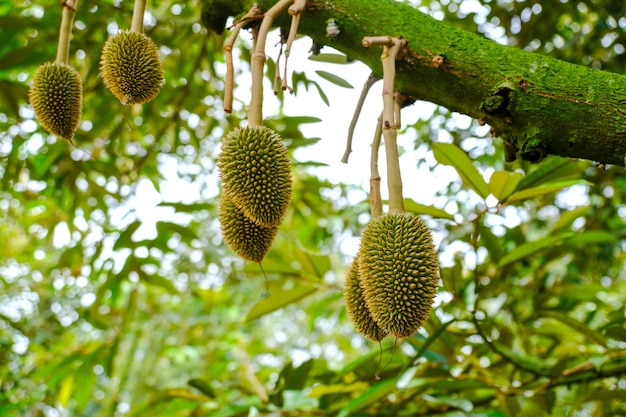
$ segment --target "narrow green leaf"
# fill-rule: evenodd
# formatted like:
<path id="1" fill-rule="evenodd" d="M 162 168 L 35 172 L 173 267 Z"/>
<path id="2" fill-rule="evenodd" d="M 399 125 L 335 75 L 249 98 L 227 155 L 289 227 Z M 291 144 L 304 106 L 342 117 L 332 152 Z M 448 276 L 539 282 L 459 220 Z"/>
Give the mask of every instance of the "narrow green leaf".
<path id="1" fill-rule="evenodd" d="M 429 215 L 434 218 L 438 218 L 443 219 L 454 221 L 454 216 L 448 213 L 444 210 L 431 206 L 420 204 L 409 198 L 405 198 L 404 201 L 405 211 L 420 214 Z"/>
<path id="2" fill-rule="evenodd" d="M 543 311 L 540 313 L 542 316 L 552 318 L 566 325 L 572 329 L 580 333 L 590 340 L 606 349 L 607 347 L 607 342 L 605 336 L 600 333 L 595 331 L 587 326 L 583 323 L 570 317 L 564 313 L 552 310 L 547 311 Z"/>
<path id="3" fill-rule="evenodd" d="M 515 248 L 502 257 L 498 265 L 500 268 L 522 259 L 529 257 L 545 249 L 550 248 L 575 234 L 571 233 L 566 233 L 561 235 L 549 237 L 535 241 L 525 243 Z"/>
<path id="4" fill-rule="evenodd" d="M 282 308 L 316 292 L 317 288 L 312 286 L 300 285 L 292 289 L 278 293 L 270 294 L 268 298 L 262 300 L 252 307 L 247 316 L 245 321 L 249 322 L 275 311 Z"/>
<path id="5" fill-rule="evenodd" d="M 321 70 L 316 70 L 315 72 L 321 77 L 330 82 L 338 86 L 351 89 L 353 87 L 349 82 L 338 76 L 329 72 Z"/>
<path id="6" fill-rule="evenodd" d="M 507 199 L 508 202 L 512 202 L 525 200 L 539 196 L 555 192 L 560 191 L 568 187 L 575 185 L 585 185 L 590 184 L 586 181 L 582 180 L 565 180 L 567 181 L 562 181 L 543 185 L 532 188 L 525 189 L 516 192 L 509 196 Z"/>
<path id="7" fill-rule="evenodd" d="M 327 96 L 321 87 L 317 82 L 311 82 L 317 89 L 321 99 L 327 106 L 330 106 L 330 102 Z"/>
<path id="8" fill-rule="evenodd" d="M 350 393 L 356 391 L 362 391 L 368 388 L 368 384 L 362 381 L 349 384 L 344 383 L 338 384 L 334 384 L 328 385 L 320 384 L 313 387 L 309 394 L 313 398 L 320 398 L 325 395 L 332 394 L 339 394 Z"/>
<path id="9" fill-rule="evenodd" d="M 605 329 L 605 335 L 610 338 L 613 339 L 623 342 L 626 342 L 626 327 L 623 326 L 625 325 L 614 324 L 609 326 Z"/>
<path id="10" fill-rule="evenodd" d="M 329 255 L 316 255 L 304 250 L 297 246 L 294 246 L 294 252 L 295 258 L 300 264 L 302 273 L 311 277 L 320 279 L 323 278 L 324 274 L 331 269 L 331 263 Z"/>
<path id="11" fill-rule="evenodd" d="M 477 193 L 481 198 L 486 198 L 490 193 L 489 187 L 467 154 L 457 145 L 444 143 L 433 143 L 433 149 L 434 155 L 437 161 L 442 164 L 452 166 L 460 176 L 465 184 Z"/>
<path id="12" fill-rule="evenodd" d="M 571 178 L 573 175 L 577 175 L 581 170 L 576 163 L 570 159 L 558 157 L 553 157 L 543 162 L 537 169 L 536 169 L 524 177 L 520 182 L 518 186 L 518 190 L 535 187 L 542 184 L 559 179 Z"/>
<path id="13" fill-rule="evenodd" d="M 341 410 L 337 415 L 337 417 L 346 417 L 355 411 L 357 411 L 373 403 L 377 402 L 391 393 L 395 388 L 396 379 L 389 379 L 375 385 L 351 401 L 344 407 Z"/>
<path id="14" fill-rule="evenodd" d="M 190 204 L 178 202 L 162 202 L 157 205 L 163 207 L 172 207 L 176 212 L 187 213 L 196 213 L 203 210 L 210 210 L 214 205 L 207 203 L 190 203 Z"/>
<path id="15" fill-rule="evenodd" d="M 489 183 L 489 188 L 491 192 L 500 202 L 504 201 L 507 197 L 513 193 L 523 177 L 522 174 L 516 172 L 500 171 L 492 173 Z"/>
<path id="16" fill-rule="evenodd" d="M 346 55 L 333 53 L 321 53 L 316 55 L 312 55 L 308 58 L 310 61 L 327 63 L 338 64 L 349 64 L 355 61 L 349 61 Z"/>
<path id="17" fill-rule="evenodd" d="M 131 223 L 121 232 L 114 245 L 112 250 L 116 250 L 121 248 L 125 248 L 132 247 L 132 242 L 131 238 L 134 233 L 139 227 L 142 223 L 138 220 L 136 220 Z"/>
<path id="18" fill-rule="evenodd" d="M 555 364 L 548 360 L 543 360 L 539 357 L 528 355 L 523 352 L 514 350 L 505 345 L 495 341 L 494 340 L 493 344 L 497 351 L 508 360 L 514 363 L 518 367 L 527 371 L 533 372 L 540 375 L 550 376 L 553 368 Z"/>
<path id="19" fill-rule="evenodd" d="M 568 240 L 568 244 L 575 245 L 588 245 L 609 244 L 617 242 L 621 238 L 618 234 L 606 231 L 600 230 L 595 230 L 593 231 L 588 231 L 583 233 L 577 234 L 569 239 Z"/>
<path id="20" fill-rule="evenodd" d="M 433 397 L 426 395 L 422 396 L 427 402 L 437 406 L 445 406 L 461 410 L 465 412 L 470 412 L 473 408 L 472 402 L 466 399 L 449 397 Z"/>
<path id="21" fill-rule="evenodd" d="M 150 274 L 140 273 L 140 279 L 147 284 L 153 286 L 157 286 L 162 288 L 171 294 L 178 294 L 178 290 L 175 286 L 170 280 L 163 276 L 158 274 Z"/>
<path id="22" fill-rule="evenodd" d="M 199 238 L 190 228 L 176 223 L 170 222 L 160 221 L 156 223 L 157 232 L 159 236 L 163 235 L 168 237 L 175 233 L 179 234 L 182 240 L 188 242 Z"/>

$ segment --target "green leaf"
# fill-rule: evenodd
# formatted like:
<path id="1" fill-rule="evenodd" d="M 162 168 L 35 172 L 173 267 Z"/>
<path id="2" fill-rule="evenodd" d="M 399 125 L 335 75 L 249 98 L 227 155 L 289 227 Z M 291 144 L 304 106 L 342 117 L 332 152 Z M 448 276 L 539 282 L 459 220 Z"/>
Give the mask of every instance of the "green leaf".
<path id="1" fill-rule="evenodd" d="M 501 268 L 512 263 L 529 257 L 545 249 L 550 248 L 566 239 L 570 238 L 575 233 L 566 233 L 561 235 L 548 237 L 543 239 L 525 243 L 515 248 L 502 257 L 497 267 Z"/>
<path id="2" fill-rule="evenodd" d="M 198 236 L 188 227 L 176 223 L 170 222 L 160 221 L 156 223 L 157 232 L 159 236 L 170 236 L 175 233 L 180 235 L 181 239 L 186 242 L 189 242 L 193 240 L 198 239 Z"/>
<path id="3" fill-rule="evenodd" d="M 569 239 L 567 243 L 573 245 L 596 245 L 609 244 L 616 243 L 620 238 L 618 234 L 606 231 L 600 230 L 595 230 L 591 231 L 587 231 L 583 233 L 577 234 Z"/>
<path id="4" fill-rule="evenodd" d="M 122 248 L 127 248 L 132 247 L 132 236 L 137 229 L 138 229 L 141 224 L 140 220 L 135 220 L 127 226 L 120 234 L 115 243 L 112 250 L 116 250 Z"/>
<path id="5" fill-rule="evenodd" d="M 315 398 L 320 398 L 325 395 L 332 394 L 340 394 L 349 393 L 357 391 L 362 391 L 368 388 L 368 384 L 362 381 L 359 381 L 349 384 L 344 383 L 327 385 L 321 384 L 314 386 L 308 396 Z"/>
<path id="6" fill-rule="evenodd" d="M 583 323 L 570 317 L 564 313 L 552 310 L 547 311 L 541 311 L 540 315 L 547 317 L 552 318 L 566 325 L 572 329 L 575 330 L 583 335 L 588 339 L 601 346 L 604 348 L 607 348 L 607 342 L 605 337 L 600 333 L 593 330 L 587 326 Z"/>
<path id="7" fill-rule="evenodd" d="M 316 70 L 315 72 L 321 77 L 330 82 L 338 86 L 351 89 L 353 87 L 349 82 L 338 76 L 329 72 L 321 70 Z"/>
<path id="8" fill-rule="evenodd" d="M 302 249 L 299 246 L 295 245 L 294 250 L 295 259 L 300 263 L 301 270 L 304 275 L 320 279 L 325 275 L 325 273 L 331 269 L 331 263 L 329 255 L 316 255 Z"/>
<path id="9" fill-rule="evenodd" d="M 527 175 L 522 179 L 518 185 L 518 190 L 535 187 L 541 184 L 559 179 L 570 178 L 574 175 L 577 175 L 581 170 L 576 163 L 570 159 L 558 157 L 553 157 L 541 163 L 538 168 Z"/>
<path id="10" fill-rule="evenodd" d="M 492 194 L 501 202 L 505 200 L 509 195 L 513 193 L 523 177 L 522 174 L 516 172 L 500 171 L 492 173 L 489 183 L 489 188 Z"/>
<path id="11" fill-rule="evenodd" d="M 467 412 L 469 412 L 473 409 L 473 405 L 471 401 L 464 399 L 460 398 L 446 397 L 432 397 L 424 394 L 423 398 L 429 403 L 440 407 L 443 406 L 449 407 Z"/>
<path id="12" fill-rule="evenodd" d="M 316 55 L 312 55 L 308 58 L 310 61 L 326 63 L 337 64 L 349 64 L 355 61 L 349 61 L 346 55 L 333 53 L 321 53 Z"/>
<path id="13" fill-rule="evenodd" d="M 433 218 L 437 218 L 449 220 L 454 221 L 454 216 L 448 213 L 444 210 L 431 206 L 420 204 L 409 198 L 405 198 L 404 201 L 405 210 L 412 213 L 428 215 L 432 216 Z"/>
<path id="14" fill-rule="evenodd" d="M 170 280 L 163 276 L 158 274 L 150 274 L 140 273 L 140 279 L 147 284 L 153 286 L 157 286 L 162 288 L 171 294 L 178 294 L 179 292 L 175 286 Z"/>
<path id="15" fill-rule="evenodd" d="M 262 300 L 253 306 L 249 312 L 245 320 L 246 322 L 250 322 L 256 319 L 282 308 L 316 292 L 318 287 L 303 285 L 298 286 L 289 290 L 274 294 L 270 294 L 268 298 Z"/>
<path id="16" fill-rule="evenodd" d="M 341 410 L 337 415 L 337 417 L 347 417 L 353 412 L 361 409 L 380 400 L 390 394 L 395 388 L 396 379 L 389 379 L 375 385 L 351 401 L 345 406 Z"/>
<path id="17" fill-rule="evenodd" d="M 156 206 L 163 207 L 172 207 L 176 212 L 187 213 L 196 213 L 200 211 L 207 210 L 211 210 L 214 205 L 209 203 L 189 203 L 191 204 L 176 202 L 161 202 Z"/>
<path id="18" fill-rule="evenodd" d="M 490 193 L 489 187 L 467 154 L 457 145 L 444 143 L 435 143 L 432 145 L 435 158 L 441 164 L 452 166 L 460 176 L 465 184 L 477 193 L 481 198 L 486 198 Z"/>
<path id="19" fill-rule="evenodd" d="M 614 324 L 609 326 L 605 329 L 605 335 L 610 338 L 613 339 L 623 342 L 626 342 L 626 327 L 623 326 L 625 325 Z"/>
<path id="20" fill-rule="evenodd" d="M 522 369 L 539 374 L 540 375 L 550 376 L 552 369 L 555 365 L 548 360 L 541 360 L 539 357 L 528 355 L 524 352 L 522 352 L 512 349 L 505 345 L 495 341 L 492 342 L 498 353 L 499 353 L 508 360 L 512 362 Z"/>
<path id="21" fill-rule="evenodd" d="M 539 196 L 559 191 L 571 186 L 576 185 L 589 185 L 590 183 L 586 181 L 582 180 L 566 180 L 558 182 L 542 185 L 532 188 L 523 189 L 512 194 L 507 198 L 507 202 L 512 202 L 526 200 Z"/>

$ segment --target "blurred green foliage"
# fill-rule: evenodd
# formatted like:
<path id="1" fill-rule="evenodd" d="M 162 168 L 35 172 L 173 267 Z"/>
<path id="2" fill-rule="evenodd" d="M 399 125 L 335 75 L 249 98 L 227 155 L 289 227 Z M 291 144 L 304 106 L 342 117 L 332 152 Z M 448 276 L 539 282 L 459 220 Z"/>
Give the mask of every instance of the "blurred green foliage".
<path id="1" fill-rule="evenodd" d="M 107 35 L 130 25 L 132 2 L 108 0 L 78 5 L 70 61 L 84 78 L 83 118 L 73 146 L 46 134 L 37 126 L 27 102 L 28 85 L 37 66 L 54 58 L 61 10 L 58 2 L 0 1 L 0 308 L 0 416 L 417 416 L 610 416 L 626 414 L 626 216 L 624 168 L 595 166 L 591 162 L 550 158 L 538 166 L 504 163 L 502 144 L 475 122 L 467 123 L 439 107 L 401 132 L 417 141 L 403 155 L 434 176 L 451 174 L 455 180 L 443 184 L 433 201 L 407 199 L 407 209 L 422 213 L 435 233 L 442 261 L 440 297 L 430 319 L 420 333 L 400 342 L 380 381 L 375 380 L 380 348 L 356 334 L 345 313 L 341 291 L 353 244 L 369 216 L 365 189 L 319 177 L 314 169 L 327 162 L 303 159 L 307 148 L 320 140 L 302 135 L 303 125 L 325 123 L 313 117 L 287 117 L 280 107 L 266 122 L 281 133 L 294 157 L 294 192 L 291 210 L 263 267 L 268 276 L 269 294 L 259 265 L 242 263 L 223 245 L 215 218 L 219 189 L 214 164 L 221 136 L 245 119 L 245 102 L 237 102 L 232 116 L 221 111 L 224 68 L 222 45 L 227 35 L 208 33 L 199 23 L 201 1 L 150 1 L 146 32 L 160 46 L 167 80 L 160 95 L 147 105 L 124 107 L 105 89 L 98 75 L 99 55 Z M 607 71 L 624 72 L 625 7 L 620 1 L 426 0 L 411 3 L 437 18 L 512 45 Z M 325 87 L 345 81 L 326 70 L 295 71 L 294 88 L 314 86 L 331 106 L 342 100 Z M 242 62 L 249 58 L 246 41 L 236 44 Z M 383 341 L 383 361 L 391 356 L 394 341 Z M 405 188 L 415 191 L 419 184 L 407 171 Z M 235 77 L 245 77 L 248 68 L 241 64 Z M 273 62 L 268 62 L 268 80 L 273 78 Z"/>

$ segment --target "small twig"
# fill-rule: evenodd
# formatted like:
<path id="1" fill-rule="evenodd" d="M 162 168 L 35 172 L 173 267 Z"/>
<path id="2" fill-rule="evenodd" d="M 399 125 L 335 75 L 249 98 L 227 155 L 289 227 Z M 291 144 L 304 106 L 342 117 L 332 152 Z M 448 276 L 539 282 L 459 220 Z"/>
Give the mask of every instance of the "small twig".
<path id="1" fill-rule="evenodd" d="M 281 27 L 280 32 L 280 41 L 279 43 L 280 47 L 278 55 L 275 64 L 274 88 L 273 93 L 277 96 L 281 87 L 282 79 L 280 72 L 280 62 L 283 55 L 283 51 L 286 40 L 286 35 Z"/>
<path id="2" fill-rule="evenodd" d="M 293 89 L 288 84 L 287 80 L 288 60 L 290 55 L 291 47 L 297 35 L 299 23 L 302 14 L 305 9 L 307 0 L 295 0 L 293 4 L 288 9 L 288 13 L 292 16 L 292 20 L 289 33 L 286 44 L 285 53 L 284 73 L 283 73 L 281 89 L 286 90 L 293 94 Z"/>
<path id="3" fill-rule="evenodd" d="M 224 96 L 224 111 L 227 113 L 232 113 L 234 82 L 234 67 L 232 53 L 232 49 L 241 29 L 251 20 L 259 17 L 262 13 L 261 7 L 257 5 L 253 5 L 249 10 L 233 27 L 233 31 L 231 35 L 223 45 L 226 65 L 225 87 Z"/>
<path id="4" fill-rule="evenodd" d="M 378 168 L 378 157 L 380 146 L 380 141 L 382 134 L 382 113 L 378 118 L 374 136 L 371 147 L 370 166 L 370 194 L 371 216 L 372 220 L 376 218 L 382 214 L 382 200 L 380 187 L 381 179 Z"/>
<path id="5" fill-rule="evenodd" d="M 343 156 L 341 160 L 342 163 L 348 163 L 349 156 L 352 151 L 352 147 L 353 137 L 356 125 L 364 104 L 364 102 L 371 88 L 379 79 L 378 77 L 371 73 L 368 77 L 363 87 L 354 112 L 351 122 L 348 129 L 348 133 L 346 145 L 346 149 Z"/>

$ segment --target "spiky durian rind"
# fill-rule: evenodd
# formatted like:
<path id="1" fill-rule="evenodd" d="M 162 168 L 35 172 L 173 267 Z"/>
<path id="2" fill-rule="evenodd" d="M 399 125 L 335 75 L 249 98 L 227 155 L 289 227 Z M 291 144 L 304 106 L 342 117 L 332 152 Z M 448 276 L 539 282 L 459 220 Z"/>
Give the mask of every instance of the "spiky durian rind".
<path id="1" fill-rule="evenodd" d="M 40 66 L 34 74 L 29 91 L 29 100 L 42 127 L 47 131 L 60 137 L 71 140 L 78 126 L 82 111 L 82 83 L 81 78 L 77 71 L 69 65 L 49 62 Z"/>
<path id="2" fill-rule="evenodd" d="M 365 300 L 375 322 L 390 335 L 397 337 L 408 337 L 418 330 L 429 316 L 438 287 L 439 275 L 439 265 L 430 230 L 419 216 L 409 213 L 385 213 L 370 222 L 363 231 L 360 249 L 359 276 Z"/>
<path id="3" fill-rule="evenodd" d="M 222 195 L 218 209 L 218 218 L 225 243 L 232 249 L 234 253 L 246 260 L 259 263 L 265 256 L 271 247 L 279 227 L 265 227 L 257 224 L 247 218 L 242 211 L 238 209 L 227 195 Z"/>
<path id="4" fill-rule="evenodd" d="M 149 102 L 157 96 L 160 90 L 164 77 L 163 67 L 159 59 L 157 46 L 148 36 L 142 33 L 129 31 L 120 31 L 115 35 L 108 38 L 101 54 L 100 69 L 104 84 L 123 104 L 135 104 Z"/>
<path id="5" fill-rule="evenodd" d="M 369 339 L 378 342 L 384 338 L 388 333 L 381 329 L 373 319 L 363 296 L 363 292 L 358 275 L 359 264 L 358 254 L 353 261 L 348 272 L 344 288 L 344 298 L 347 312 L 356 329 L 360 334 Z"/>
<path id="6" fill-rule="evenodd" d="M 235 205 L 251 220 L 266 227 L 272 227 L 280 224 L 289 205 L 292 191 L 291 167 L 288 152 L 280 136 L 270 128 L 263 126 L 249 126 L 242 128 L 237 128 L 225 137 L 222 142 L 222 149 L 218 159 L 218 166 L 223 184 L 224 193 L 228 195 Z"/>

